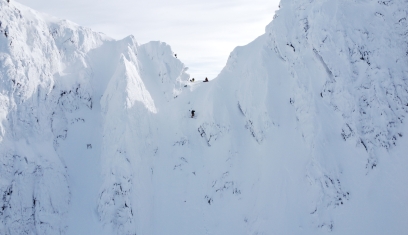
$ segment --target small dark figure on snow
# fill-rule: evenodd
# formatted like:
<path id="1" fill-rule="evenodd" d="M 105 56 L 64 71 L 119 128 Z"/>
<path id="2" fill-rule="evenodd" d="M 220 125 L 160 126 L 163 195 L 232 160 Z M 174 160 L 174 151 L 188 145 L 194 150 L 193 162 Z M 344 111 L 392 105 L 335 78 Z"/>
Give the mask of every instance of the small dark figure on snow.
<path id="1" fill-rule="evenodd" d="M 177 58 L 177 54 L 174 54 L 175 58 Z"/>
<path id="2" fill-rule="evenodd" d="M 189 82 L 194 82 L 196 80 L 193 78 L 189 80 L 191 81 Z"/>
<path id="3" fill-rule="evenodd" d="M 206 77 L 204 81 L 202 82 L 208 82 L 209 81 L 207 77 Z"/>
<path id="4" fill-rule="evenodd" d="M 192 110 L 191 113 L 191 118 L 194 118 L 195 114 L 195 110 Z"/>

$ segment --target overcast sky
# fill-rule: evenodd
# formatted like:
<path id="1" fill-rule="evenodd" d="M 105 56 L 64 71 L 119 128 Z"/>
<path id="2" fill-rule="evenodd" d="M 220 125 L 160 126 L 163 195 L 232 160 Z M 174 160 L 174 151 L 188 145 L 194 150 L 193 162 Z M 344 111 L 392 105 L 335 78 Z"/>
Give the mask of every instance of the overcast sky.
<path id="1" fill-rule="evenodd" d="M 45 0 L 17 0 L 17 1 L 34 9 L 61 18 L 70 20 L 83 26 L 90 27 L 95 31 L 102 32 L 116 39 L 120 39 L 132 34 L 140 44 L 150 41 L 162 41 L 168 43 L 181 61 L 189 68 L 188 72 L 197 79 L 212 78 L 216 76 L 225 65 L 230 52 L 237 46 L 245 45 L 264 33 L 265 26 L 270 23 L 277 8 L 280 0 L 157 0 Z"/>

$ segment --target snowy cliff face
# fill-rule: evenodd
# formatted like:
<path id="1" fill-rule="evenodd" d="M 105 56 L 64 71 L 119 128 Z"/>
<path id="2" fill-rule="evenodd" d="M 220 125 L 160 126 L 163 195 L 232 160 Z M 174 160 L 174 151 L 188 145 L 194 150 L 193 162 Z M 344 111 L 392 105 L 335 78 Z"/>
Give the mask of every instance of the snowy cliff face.
<path id="1" fill-rule="evenodd" d="M 408 43 L 406 36 L 408 31 L 406 1 L 348 1 L 296 2 L 291 6 L 289 2 L 282 1 L 282 10 L 277 13 L 277 18 L 267 29 L 271 47 L 284 61 L 288 62 L 291 75 L 296 78 L 298 92 L 293 99 L 293 103 L 301 122 L 308 122 L 316 110 L 313 99 L 321 98 L 325 104 L 332 106 L 342 116 L 343 122 L 341 134 L 345 141 L 351 141 L 363 147 L 368 154 L 367 167 L 373 169 L 377 164 L 381 149 L 387 150 L 397 145 L 402 135 L 400 128 L 408 111 L 408 96 L 407 83 L 408 69 L 407 65 Z M 308 137 L 313 145 L 314 133 L 310 133 Z"/>
<path id="2" fill-rule="evenodd" d="M 306 173 L 313 183 L 319 185 L 324 195 L 323 200 L 316 205 L 318 217 L 322 216 L 327 205 L 343 205 L 343 202 L 357 197 L 355 190 L 351 185 L 344 185 L 342 178 L 347 177 L 347 170 L 344 166 L 345 151 L 339 151 L 333 155 L 328 147 L 330 136 L 340 136 L 347 143 L 363 151 L 357 155 L 361 161 L 365 160 L 365 179 L 373 180 L 367 184 L 380 184 L 377 178 L 370 174 L 381 174 L 374 169 L 390 159 L 407 156 L 397 150 L 406 147 L 408 141 L 403 137 L 406 130 L 406 116 L 408 112 L 408 42 L 407 38 L 408 26 L 406 21 L 408 5 L 406 1 L 330 1 L 312 2 L 300 1 L 291 3 L 282 0 L 281 9 L 277 14 L 277 18 L 267 27 L 268 47 L 283 60 L 295 81 L 291 103 L 296 112 L 300 130 L 306 142 L 312 146 L 312 159 Z M 324 224 L 331 230 L 335 229 L 336 220 L 332 219 Z M 379 233 L 386 230 L 378 224 L 378 230 L 369 233 Z M 393 176 L 406 178 L 407 174 L 403 172 L 400 177 L 395 171 Z M 387 169 L 382 167 L 381 172 L 393 171 L 393 167 Z M 393 181 L 393 179 L 382 176 L 382 180 Z M 388 185 L 384 185 L 383 193 L 389 190 Z M 397 194 L 402 192 L 395 189 L 391 192 Z M 393 228 L 396 234 L 403 231 Z M 389 209 L 380 206 L 382 212 Z M 336 120 L 326 114 L 337 116 Z M 336 122 L 337 127 L 327 122 Z M 385 202 L 391 208 L 393 203 Z M 334 160 L 328 160 L 331 154 Z M 374 220 L 370 223 L 382 223 Z M 374 204 L 385 203 L 381 201 Z M 398 210 L 394 208 L 396 215 Z M 373 193 L 370 188 L 369 194 Z"/>
<path id="3" fill-rule="evenodd" d="M 287 201 L 291 204 L 278 210 L 283 223 L 264 221 L 270 225 L 260 225 L 255 231 L 266 234 L 277 233 L 306 233 L 314 229 L 323 232 L 380 234 L 390 230 L 399 235 L 408 228 L 399 218 L 407 218 L 407 213 L 398 207 L 407 208 L 407 201 L 396 195 L 407 195 L 407 191 L 403 189 L 408 175 L 398 164 L 405 164 L 407 140 L 404 136 L 407 128 L 405 117 L 408 111 L 408 25 L 406 21 L 408 5 L 406 1 L 281 1 L 280 8 L 271 24 L 267 26 L 266 33 L 247 46 L 236 48 L 218 78 L 222 88 L 234 83 L 236 103 L 245 121 L 245 126 L 257 142 L 263 145 L 281 141 L 277 139 L 290 135 L 290 130 L 295 129 L 302 138 L 302 144 L 294 140 L 282 144 L 289 148 L 298 148 L 304 143 L 306 147 L 288 168 L 288 173 L 282 173 L 293 181 L 302 177 L 304 182 L 298 184 L 309 187 L 296 189 L 290 192 L 299 196 L 281 196 L 277 202 Z M 290 186 L 280 187 L 272 183 L 267 186 L 277 192 L 290 190 Z M 299 170 L 302 175 L 296 175 L 295 165 L 304 164 Z M 266 153 L 276 152 L 276 148 L 272 147 Z M 310 211 L 306 214 L 301 211 L 306 208 Z M 284 219 L 288 214 L 291 219 Z M 294 210 L 299 213 L 291 215 Z"/>
<path id="4" fill-rule="evenodd" d="M 245 120 L 245 126 L 257 142 L 274 141 L 273 136 L 282 131 L 280 138 L 294 127 L 308 147 L 295 162 L 306 161 L 303 169 L 299 169 L 310 185 L 305 190 L 297 189 L 291 193 L 301 192 L 301 198 L 307 198 L 303 205 L 292 209 L 301 213 L 301 208 L 309 208 L 309 215 L 294 215 L 293 219 L 299 218 L 298 225 L 302 234 L 311 228 L 343 234 L 348 233 L 347 227 L 356 234 L 367 233 L 379 234 L 388 231 L 400 234 L 407 229 L 399 218 L 407 218 L 407 213 L 397 207 L 402 206 L 406 209 L 407 199 L 390 202 L 400 195 L 407 195 L 404 185 L 408 176 L 401 167 L 396 167 L 406 156 L 406 117 L 408 110 L 408 44 L 407 1 L 281 1 L 281 7 L 272 23 L 266 28 L 266 33 L 247 46 L 236 49 L 231 55 L 226 67 L 219 76 L 219 80 L 228 80 L 228 84 L 235 83 L 237 105 Z M 285 226 L 284 222 L 265 229 L 265 235 Z M 292 141 L 285 144 L 287 148 L 297 147 L 302 144 Z M 359 218 L 359 222 L 349 221 L 346 217 Z M 291 165 L 290 178 L 296 178 Z M 293 126 L 288 125 L 293 118 L 297 119 Z M 288 200 L 286 196 L 280 198 L 278 202 Z M 278 233 L 288 233 L 288 227 Z M 286 105 L 292 106 L 292 110 L 288 111 Z M 290 203 L 300 202 L 300 197 Z M 292 213 L 283 209 L 285 215 Z"/>
<path id="5" fill-rule="evenodd" d="M 121 168 L 127 168 L 132 171 L 131 166 L 120 161 L 120 148 L 125 148 L 131 137 L 124 135 L 126 127 L 135 132 L 139 130 L 131 124 L 143 125 L 143 117 L 147 121 L 150 113 L 157 113 L 155 102 L 144 84 L 143 79 L 148 79 L 151 72 L 159 74 L 160 78 L 150 79 L 151 86 L 158 86 L 165 94 L 163 99 L 171 99 L 179 93 L 181 79 L 188 80 L 183 64 L 173 57 L 170 47 L 162 43 L 155 42 L 140 46 L 130 37 L 117 41 L 67 21 L 45 16 L 18 4 L 0 1 L 0 64 L 1 68 L 0 119 L 0 164 L 2 205 L 0 211 L 0 234 L 64 234 L 72 223 L 76 226 L 81 225 L 78 221 L 86 217 L 109 224 L 114 222 L 119 227 L 128 220 L 112 221 L 121 205 L 120 196 L 115 196 L 117 185 L 123 185 L 134 172 L 124 172 Z M 85 210 L 94 207 L 77 220 L 83 200 L 89 205 Z M 105 195 L 119 198 L 112 206 L 104 201 Z M 85 188 L 92 190 L 89 197 Z M 92 153 L 94 147 L 101 149 Z M 94 211 L 98 212 L 100 216 L 94 216 Z M 86 228 L 78 227 L 82 233 Z M 131 193 L 123 197 L 132 197 Z M 107 166 L 101 170 L 100 165 Z M 101 204 L 97 207 L 99 199 Z"/>
<path id="6" fill-rule="evenodd" d="M 140 46 L 132 36 L 117 41 L 70 22 L 43 15 L 16 3 L 0 2 L 0 192 L 2 196 L 0 212 L 0 234 L 402 234 L 407 231 L 408 207 L 407 138 L 408 80 L 407 1 L 324 1 L 282 0 L 280 9 L 264 34 L 246 46 L 236 48 L 218 77 L 207 83 L 190 83 L 185 66 L 174 57 L 170 46 L 155 41 Z M 197 112 L 191 119 L 191 109 Z"/>

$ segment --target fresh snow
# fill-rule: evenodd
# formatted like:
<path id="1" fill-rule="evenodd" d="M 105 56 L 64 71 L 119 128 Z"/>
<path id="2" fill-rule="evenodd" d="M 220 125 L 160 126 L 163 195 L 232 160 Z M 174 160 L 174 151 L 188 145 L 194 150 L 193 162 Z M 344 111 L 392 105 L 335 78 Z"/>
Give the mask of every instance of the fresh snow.
<path id="1" fill-rule="evenodd" d="M 70 22 L 39 13 L 13 1 L 0 0 L 0 193 L 2 199 L 0 213 L 0 234 L 327 234 L 405 234 L 408 229 L 408 153 L 406 116 L 408 111 L 408 24 L 407 19 L 408 5 L 406 1 L 324 1 L 282 0 L 274 19 L 266 28 L 265 33 L 246 46 L 238 47 L 232 52 L 225 67 L 215 79 L 207 83 L 201 81 L 189 82 L 188 70 L 164 42 L 155 42 L 139 45 L 132 35 L 119 41 Z M 191 119 L 191 110 L 195 110 L 195 117 Z"/>

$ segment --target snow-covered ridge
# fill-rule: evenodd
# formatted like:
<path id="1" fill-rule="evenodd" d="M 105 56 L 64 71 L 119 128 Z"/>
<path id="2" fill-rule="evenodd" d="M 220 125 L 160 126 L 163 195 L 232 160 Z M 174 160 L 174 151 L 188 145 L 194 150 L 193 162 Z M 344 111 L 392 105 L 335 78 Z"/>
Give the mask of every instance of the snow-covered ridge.
<path id="1" fill-rule="evenodd" d="M 155 42 L 140 46 L 131 36 L 120 41 L 116 41 L 104 35 L 65 20 L 61 20 L 44 15 L 14 2 L 0 1 L 0 37 L 1 95 L 0 130 L 1 190 L 3 197 L 0 230 L 2 234 L 20 234 L 33 232 L 37 234 L 58 234 L 67 232 L 66 218 L 71 202 L 70 177 L 66 166 L 70 153 L 64 151 L 63 142 L 67 142 L 73 125 L 77 123 L 120 121 L 114 119 L 117 113 L 141 104 L 144 110 L 156 113 L 157 107 L 143 80 L 158 80 L 149 82 L 162 88 L 169 95 L 155 94 L 168 98 L 178 94 L 181 80 L 187 80 L 184 65 L 173 57 L 170 47 L 163 43 Z M 163 75 L 152 78 L 145 74 L 154 72 Z M 172 67 L 164 66 L 171 61 Z M 161 59 L 151 53 L 160 54 Z"/>
<path id="2" fill-rule="evenodd" d="M 408 108 L 408 80 L 407 1 L 282 0 L 274 20 L 266 27 L 266 32 L 249 44 L 235 49 L 218 77 L 210 82 L 188 82 L 187 68 L 173 56 L 170 46 L 160 41 L 139 45 L 132 35 L 118 41 L 68 21 L 44 15 L 19 4 L 1 0 L 0 6 L 0 192 L 2 196 L 0 212 L 0 234 L 345 234 L 405 234 L 408 216 L 407 127 L 405 118 Z"/>

